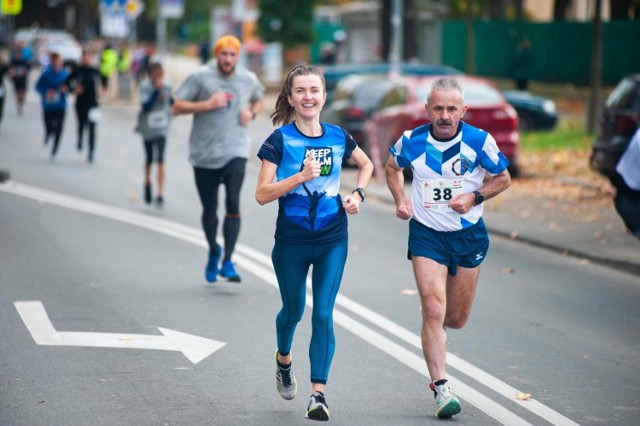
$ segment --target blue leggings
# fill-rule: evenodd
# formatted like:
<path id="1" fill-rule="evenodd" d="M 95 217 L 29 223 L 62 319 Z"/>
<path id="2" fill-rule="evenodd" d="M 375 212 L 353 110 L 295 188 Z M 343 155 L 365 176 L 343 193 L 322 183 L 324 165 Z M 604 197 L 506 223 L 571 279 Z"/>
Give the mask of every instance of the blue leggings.
<path id="1" fill-rule="evenodd" d="M 312 281 L 313 302 L 312 325 L 312 335 L 309 350 L 312 383 L 326 383 L 335 349 L 335 339 L 333 327 L 333 308 L 342 277 L 348 249 L 348 241 L 346 238 L 340 241 L 322 244 L 289 244 L 276 242 L 272 252 L 272 259 L 280 290 L 283 305 L 276 318 L 277 344 L 279 353 L 286 354 L 290 352 L 297 323 L 301 320 L 305 309 L 306 293 L 306 279 L 309 268 L 313 264 Z"/>

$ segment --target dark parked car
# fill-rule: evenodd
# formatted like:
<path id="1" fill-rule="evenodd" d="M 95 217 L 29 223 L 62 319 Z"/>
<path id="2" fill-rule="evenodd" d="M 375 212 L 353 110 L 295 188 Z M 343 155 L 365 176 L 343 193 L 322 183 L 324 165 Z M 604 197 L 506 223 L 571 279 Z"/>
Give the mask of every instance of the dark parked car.
<path id="1" fill-rule="evenodd" d="M 525 91 L 506 91 L 502 93 L 505 98 L 516 110 L 519 115 L 520 131 L 541 130 L 550 130 L 554 128 L 558 120 L 556 104 L 552 100 L 534 95 Z M 320 66 L 325 78 L 327 94 L 327 104 L 333 100 L 335 88 L 340 80 L 347 76 L 356 74 L 365 75 L 389 75 L 391 68 L 390 63 L 378 63 L 374 64 L 344 64 L 329 66 Z M 404 63 L 400 66 L 400 76 L 464 75 L 463 71 L 444 65 Z"/>
<path id="2" fill-rule="evenodd" d="M 624 77 L 614 89 L 607 99 L 601 116 L 599 133 L 593 145 L 590 160 L 590 165 L 593 170 L 597 171 L 613 180 L 618 179 L 618 175 L 615 169 L 618 161 L 636 130 L 640 125 L 640 73 Z"/>
<path id="3" fill-rule="evenodd" d="M 371 74 L 386 75 L 391 72 L 391 65 L 388 63 L 376 63 L 372 64 L 343 64 L 327 66 L 319 66 L 324 75 L 327 93 L 327 103 L 333 99 L 333 93 L 336 86 L 341 79 L 349 75 L 356 74 Z M 447 75 L 464 74 L 460 70 L 444 65 L 423 64 L 409 63 L 402 63 L 400 66 L 400 74 L 405 75 L 425 76 L 438 75 Z"/>
<path id="4" fill-rule="evenodd" d="M 413 129 L 428 122 L 425 107 L 425 100 L 433 82 L 436 77 L 404 77 L 404 82 L 386 95 L 380 111 L 374 113 L 364 126 L 367 144 L 366 148 L 374 164 L 376 174 L 382 177 L 385 162 L 389 156 L 388 149 L 394 144 L 404 131 Z M 476 77 L 457 76 L 465 91 L 465 102 L 469 107 L 462 119 L 467 123 L 485 130 L 492 135 L 501 151 L 510 160 L 509 172 L 515 177 L 519 172 L 518 161 L 520 149 L 520 136 L 518 130 L 518 119 L 516 111 L 505 99 L 501 93 L 490 80 Z"/>
<path id="5" fill-rule="evenodd" d="M 384 75 L 370 74 L 363 75 L 359 74 L 352 74 L 341 79 L 335 87 L 333 100 L 324 106 L 321 116 L 322 121 L 338 125 L 348 131 L 361 146 L 364 142 L 363 135 L 363 124 L 379 107 L 386 94 L 399 84 Z"/>
<path id="6" fill-rule="evenodd" d="M 543 130 L 551 130 L 556 126 L 558 119 L 557 107 L 553 100 L 534 95 L 526 91 L 509 90 L 502 92 L 508 103 L 512 105 L 517 111 L 519 119 L 519 127 L 520 131 Z"/>

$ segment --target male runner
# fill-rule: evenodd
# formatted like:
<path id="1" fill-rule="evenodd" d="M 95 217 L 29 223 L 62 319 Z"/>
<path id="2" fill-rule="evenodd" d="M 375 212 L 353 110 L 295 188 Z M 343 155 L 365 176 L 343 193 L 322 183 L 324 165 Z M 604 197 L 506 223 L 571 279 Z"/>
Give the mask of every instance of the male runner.
<path id="1" fill-rule="evenodd" d="M 205 272 L 205 279 L 211 283 L 216 281 L 218 274 L 229 281 L 240 282 L 240 277 L 230 259 L 240 232 L 240 221 L 239 198 L 245 172 L 245 163 L 250 154 L 251 142 L 247 127 L 261 109 L 263 104 L 264 88 L 254 73 L 237 64 L 241 47 L 240 41 L 235 36 L 227 35 L 217 40 L 214 47 L 214 60 L 197 68 L 177 89 L 174 97 L 173 114 L 194 114 L 192 131 L 190 137 L 190 161 L 194 168 L 196 185 L 203 207 L 202 224 L 209 246 L 209 256 Z M 225 244 L 222 266 L 218 265 L 223 249 L 216 243 L 218 192 L 220 183 L 224 183 L 226 195 L 226 214 L 223 225 L 223 233 Z"/>
<path id="2" fill-rule="evenodd" d="M 468 107 L 464 104 L 463 89 L 455 79 L 447 77 L 435 80 L 427 99 L 426 110 L 430 123 L 405 132 L 391 149 L 392 155 L 386 166 L 387 183 L 396 203 L 396 216 L 404 220 L 410 219 L 408 256 L 412 263 L 421 300 L 423 322 L 422 329 L 422 346 L 431 380 L 430 388 L 434 392 L 437 418 L 449 418 L 461 411 L 459 400 L 450 392 L 445 370 L 446 338 L 444 327 L 462 328 L 468 319 L 476 288 L 480 265 L 486 256 L 489 245 L 488 235 L 482 217 L 483 201 L 494 197 L 509 187 L 512 180 L 507 170 L 508 160 L 499 150 L 493 137 L 486 132 L 461 121 Z M 404 167 L 412 167 L 413 175 L 411 201 L 404 195 Z M 484 182 L 487 172 L 491 177 Z"/>

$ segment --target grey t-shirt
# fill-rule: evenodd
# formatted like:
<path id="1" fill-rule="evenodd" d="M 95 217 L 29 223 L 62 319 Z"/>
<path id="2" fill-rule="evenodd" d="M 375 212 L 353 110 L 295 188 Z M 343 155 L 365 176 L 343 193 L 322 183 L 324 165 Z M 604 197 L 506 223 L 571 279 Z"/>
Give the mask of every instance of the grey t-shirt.
<path id="1" fill-rule="evenodd" d="M 227 108 L 220 108 L 194 114 L 192 128 L 190 136 L 190 153 L 189 160 L 193 166 L 202 168 L 217 169 L 224 167 L 233 158 L 249 158 L 251 151 L 251 141 L 247 128 L 240 124 L 240 111 L 264 96 L 264 88 L 254 73 L 241 66 L 237 65 L 234 73 L 230 76 L 225 76 L 219 72 L 216 61 L 214 60 L 197 68 L 177 89 L 175 93 L 175 98 L 191 102 L 208 100 L 214 92 L 220 90 L 227 94 L 229 101 Z"/>
<path id="2" fill-rule="evenodd" d="M 157 90 L 158 92 L 148 111 L 140 111 L 138 118 L 138 125 L 136 129 L 143 137 L 146 140 L 151 140 L 160 137 L 166 137 L 169 128 L 171 117 L 171 108 L 172 102 L 171 87 L 165 82 L 158 91 L 149 79 L 144 79 L 140 85 L 139 91 L 141 104 L 147 103 Z"/>

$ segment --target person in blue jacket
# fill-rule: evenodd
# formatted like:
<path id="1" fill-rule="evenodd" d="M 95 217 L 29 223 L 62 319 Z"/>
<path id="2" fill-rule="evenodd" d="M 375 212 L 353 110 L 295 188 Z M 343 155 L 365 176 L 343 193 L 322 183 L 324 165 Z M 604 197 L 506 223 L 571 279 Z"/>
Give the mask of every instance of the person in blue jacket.
<path id="1" fill-rule="evenodd" d="M 63 58 L 57 53 L 52 53 L 50 64 L 43 71 L 36 84 L 36 90 L 41 94 L 44 117 L 45 131 L 44 143 L 46 146 L 51 136 L 54 140 L 50 158 L 54 161 L 57 153 L 64 122 L 67 103 L 66 97 L 69 91 L 67 84 L 67 80 L 69 76 L 68 72 L 64 67 Z"/>
<path id="2" fill-rule="evenodd" d="M 306 418 L 325 422 L 330 416 L 324 393 L 335 348 L 335 338 L 333 330 L 333 308 L 340 285 L 348 251 L 348 233 L 347 214 L 357 214 L 365 198 L 365 191 L 373 171 L 373 164 L 348 133 L 338 126 L 320 122 L 320 113 L 326 100 L 326 88 L 323 75 L 317 68 L 301 65 L 292 69 L 284 83 L 271 116 L 274 125 L 282 125 L 267 138 L 257 154 L 262 162 L 256 190 L 256 200 L 262 205 L 277 200 L 279 205 L 272 259 L 281 294 L 282 307 L 276 318 L 277 349 L 275 354 L 277 390 L 284 399 L 293 399 L 297 392 L 297 383 L 291 369 L 291 348 L 296 327 L 304 312 L 306 295 L 306 280 L 309 269 L 313 264 L 312 284 L 313 293 L 312 334 L 309 352 L 311 367 L 311 396 L 307 407 Z M 356 188 L 345 196 L 339 193 L 342 161 L 344 157 L 352 159 L 359 168 Z"/>

